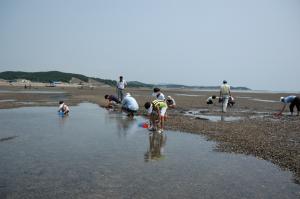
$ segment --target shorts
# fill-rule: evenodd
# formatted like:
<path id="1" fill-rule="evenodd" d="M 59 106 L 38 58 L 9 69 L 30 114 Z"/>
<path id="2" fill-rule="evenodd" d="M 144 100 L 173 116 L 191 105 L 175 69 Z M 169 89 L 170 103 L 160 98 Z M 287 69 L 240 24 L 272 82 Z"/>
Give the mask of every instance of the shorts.
<path id="1" fill-rule="evenodd" d="M 164 117 L 166 114 L 167 107 L 165 107 L 160 110 L 161 117 Z M 151 116 L 155 117 L 158 116 L 157 112 L 156 111 L 152 111 L 151 114 Z"/>

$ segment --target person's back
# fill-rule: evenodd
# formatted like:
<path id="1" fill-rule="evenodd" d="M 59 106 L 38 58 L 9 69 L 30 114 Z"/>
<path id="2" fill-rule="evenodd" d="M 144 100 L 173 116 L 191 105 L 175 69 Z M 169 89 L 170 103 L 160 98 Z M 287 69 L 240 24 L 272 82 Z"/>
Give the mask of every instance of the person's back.
<path id="1" fill-rule="evenodd" d="M 220 88 L 221 96 L 228 95 L 230 95 L 230 86 L 226 83 L 227 84 L 222 84 Z"/>
<path id="2" fill-rule="evenodd" d="M 155 88 L 153 89 L 154 93 L 152 95 L 156 97 L 157 100 L 160 100 L 165 101 L 166 100 L 164 95 L 160 90 L 159 88 Z"/>
<path id="3" fill-rule="evenodd" d="M 109 101 L 113 101 L 119 104 L 120 103 L 121 103 L 116 96 L 113 95 L 109 95 L 108 98 Z"/>
<path id="4" fill-rule="evenodd" d="M 222 112 L 226 112 L 227 107 L 229 98 L 230 95 L 231 97 L 230 86 L 228 85 L 226 80 L 223 80 L 223 83 L 220 88 L 220 98 L 222 101 Z"/>
<path id="5" fill-rule="evenodd" d="M 139 108 L 139 106 L 136 100 L 130 95 L 126 95 L 123 100 L 122 102 L 122 106 L 134 111 L 137 111 Z"/>

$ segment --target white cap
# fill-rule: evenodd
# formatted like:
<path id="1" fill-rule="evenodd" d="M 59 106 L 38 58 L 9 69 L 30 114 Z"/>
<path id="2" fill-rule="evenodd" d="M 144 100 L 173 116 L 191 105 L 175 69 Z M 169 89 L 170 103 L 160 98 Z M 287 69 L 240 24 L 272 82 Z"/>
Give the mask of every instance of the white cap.
<path id="1" fill-rule="evenodd" d="M 280 101 L 283 102 L 284 102 L 284 97 L 280 97 Z"/>
<path id="2" fill-rule="evenodd" d="M 130 93 L 126 93 L 126 96 L 131 96 L 131 94 Z"/>

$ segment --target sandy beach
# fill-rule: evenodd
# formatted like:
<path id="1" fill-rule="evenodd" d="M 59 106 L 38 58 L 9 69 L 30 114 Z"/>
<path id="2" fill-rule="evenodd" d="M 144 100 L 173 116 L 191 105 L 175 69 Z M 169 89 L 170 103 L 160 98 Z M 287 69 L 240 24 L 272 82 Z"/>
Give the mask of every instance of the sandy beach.
<path id="1" fill-rule="evenodd" d="M 216 150 L 224 152 L 229 152 L 246 154 L 270 161 L 284 169 L 292 170 L 295 175 L 295 179 L 299 184 L 300 174 L 300 117 L 290 117 L 286 108 L 285 116 L 278 118 L 273 116 L 282 106 L 279 101 L 279 97 L 289 95 L 286 93 L 240 92 L 232 91 L 237 103 L 231 108 L 225 114 L 221 112 L 221 108 L 219 104 L 208 107 L 205 100 L 212 95 L 218 95 L 218 91 L 167 90 L 161 89 L 166 96 L 171 95 L 176 101 L 177 109 L 168 109 L 168 119 L 166 123 L 166 129 L 192 133 L 204 135 L 209 140 L 217 141 L 218 145 Z M 34 86 L 30 89 L 26 89 L 22 86 L 18 86 L 0 85 L 0 109 L 6 109 L 27 106 L 58 106 L 58 100 L 64 100 L 69 105 L 76 105 L 81 102 L 89 102 L 97 104 L 104 107 L 106 103 L 104 97 L 105 94 L 115 94 L 115 89 L 107 87 L 83 88 L 73 88 L 69 86 L 65 86 L 51 88 L 42 86 Z M 126 89 L 126 92 L 130 92 L 132 96 L 136 98 L 140 106 L 140 110 L 139 114 L 144 115 L 145 113 L 143 106 L 146 101 L 152 100 L 151 93 L 152 89 Z"/>

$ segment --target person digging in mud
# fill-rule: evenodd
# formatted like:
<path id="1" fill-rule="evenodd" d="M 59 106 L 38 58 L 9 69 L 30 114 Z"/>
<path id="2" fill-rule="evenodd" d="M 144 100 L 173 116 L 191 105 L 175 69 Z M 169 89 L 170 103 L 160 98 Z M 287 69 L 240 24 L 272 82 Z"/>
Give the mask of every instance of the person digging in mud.
<path id="1" fill-rule="evenodd" d="M 166 112 L 168 107 L 166 103 L 163 101 L 157 100 L 153 100 L 155 101 L 145 103 L 144 106 L 147 111 L 149 117 L 150 123 L 153 126 L 148 130 L 156 131 L 158 128 L 158 132 L 163 132 L 164 128 L 164 124 Z M 160 127 L 160 128 L 157 127 L 161 126 Z"/>
<path id="2" fill-rule="evenodd" d="M 127 93 L 123 100 L 122 101 L 122 111 L 126 112 L 127 114 L 128 112 L 128 117 L 132 118 L 134 117 L 134 113 L 138 112 L 139 106 L 137 102 L 130 94 L 131 93 Z"/>
<path id="3" fill-rule="evenodd" d="M 119 100 L 116 96 L 112 95 L 105 95 L 104 97 L 108 102 L 108 103 L 106 107 L 107 108 L 112 108 L 116 106 L 122 102 L 120 101 Z"/>
<path id="4" fill-rule="evenodd" d="M 300 108 L 300 98 L 296 96 L 288 96 L 286 97 L 282 97 L 281 96 L 280 101 L 284 104 L 282 108 L 279 112 L 274 115 L 279 116 L 281 116 L 285 109 L 288 104 L 290 104 L 289 107 L 291 114 L 292 116 L 293 114 L 293 110 L 296 105 L 297 111 L 297 116 L 299 116 Z"/>

